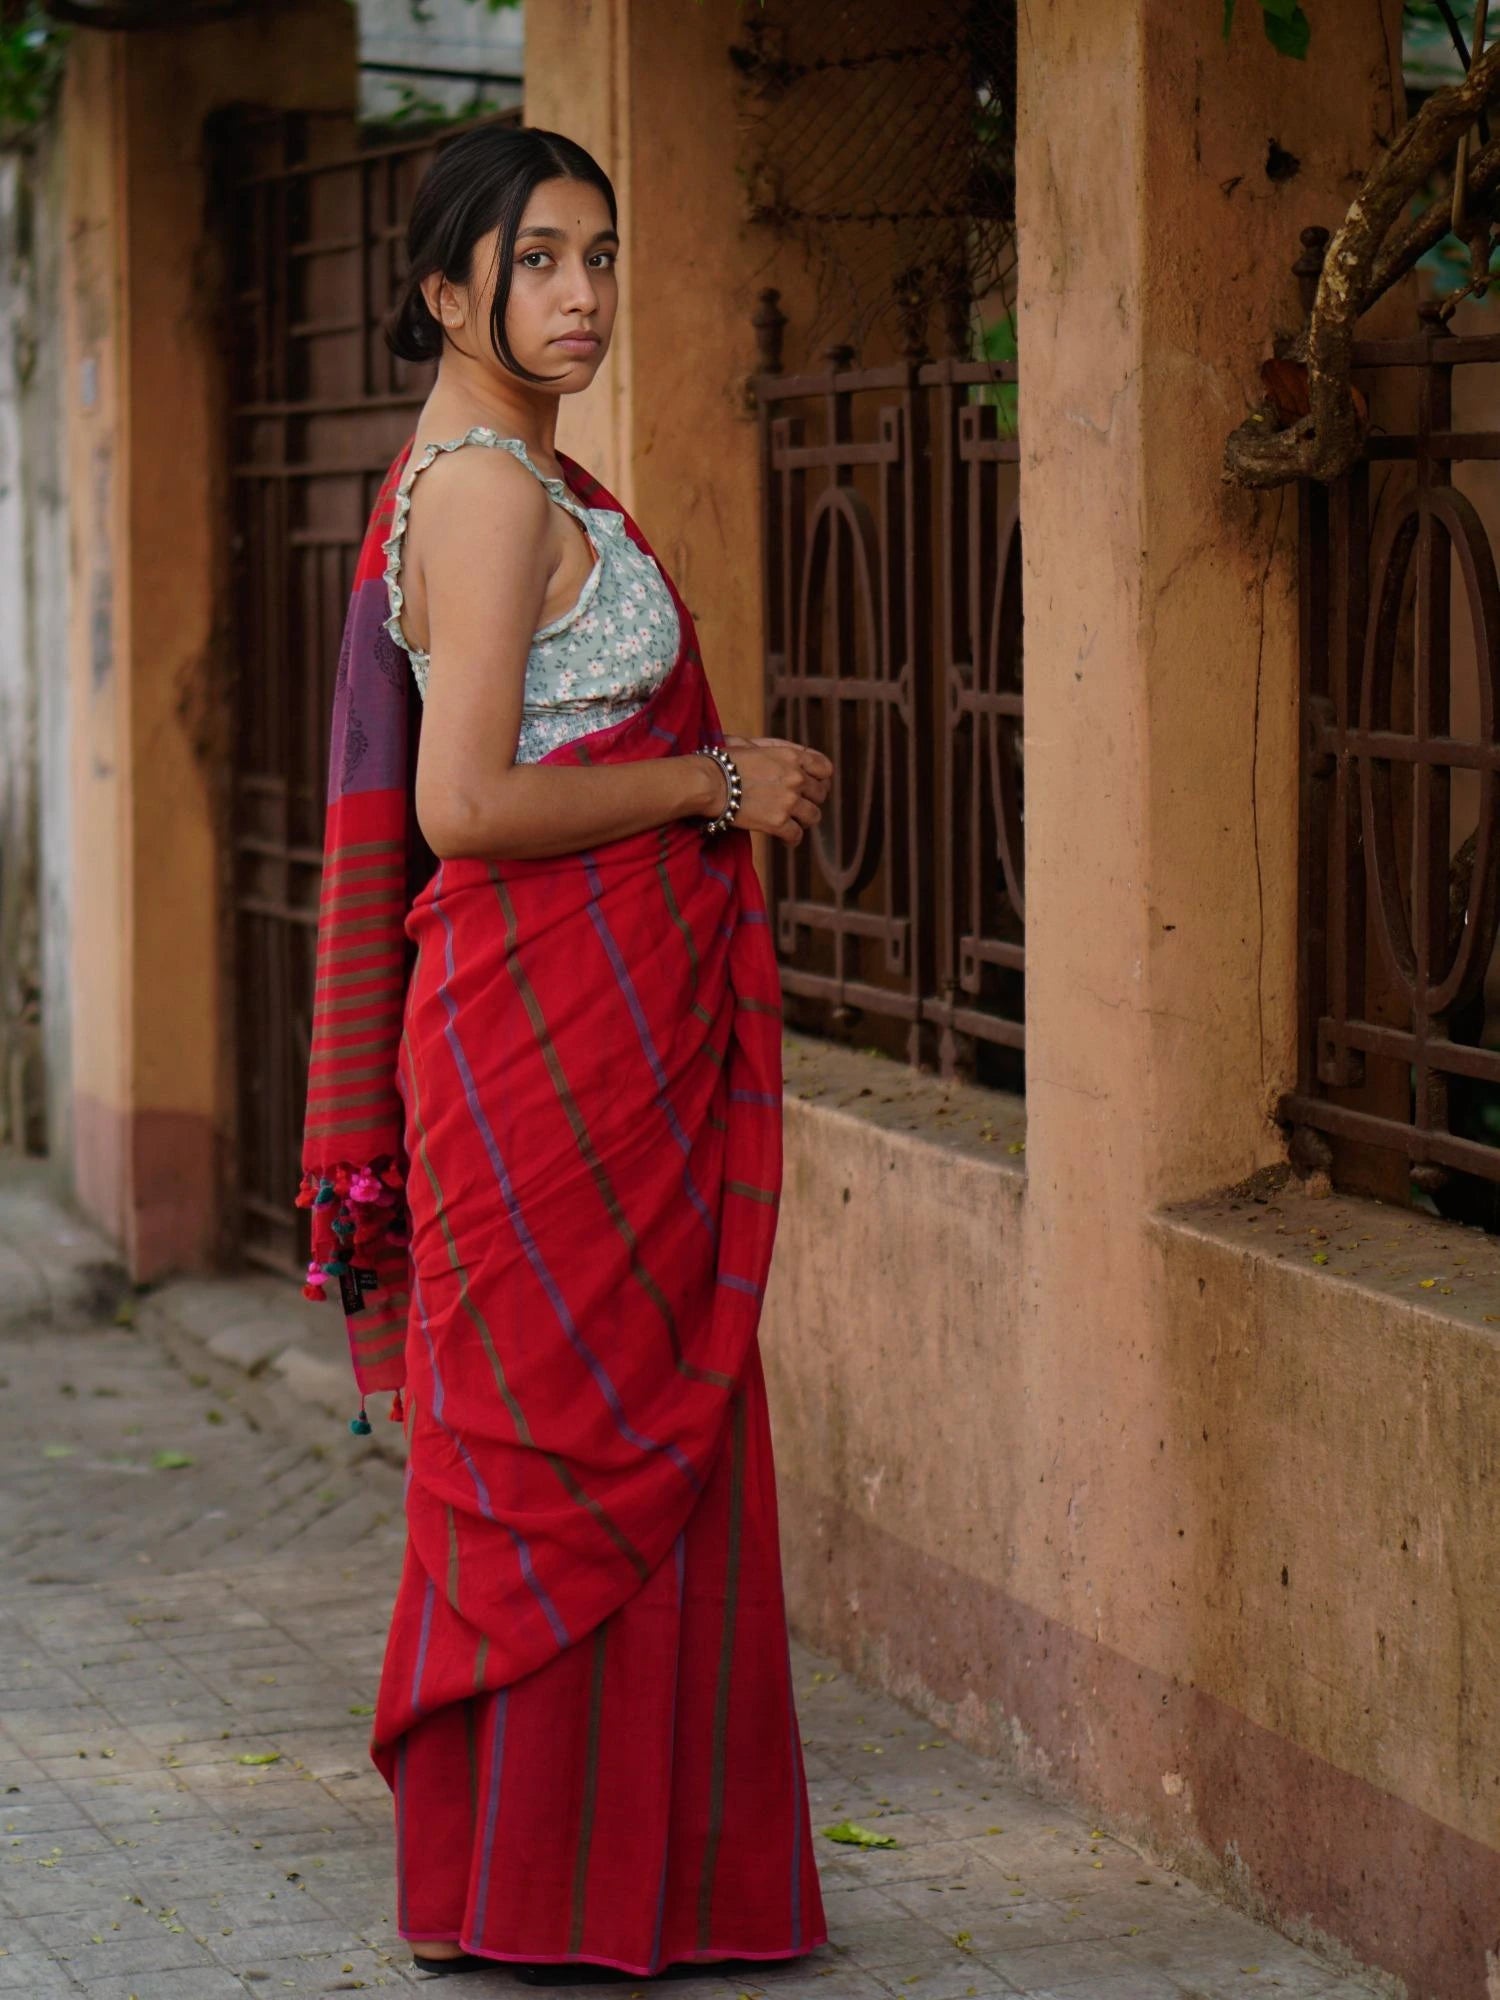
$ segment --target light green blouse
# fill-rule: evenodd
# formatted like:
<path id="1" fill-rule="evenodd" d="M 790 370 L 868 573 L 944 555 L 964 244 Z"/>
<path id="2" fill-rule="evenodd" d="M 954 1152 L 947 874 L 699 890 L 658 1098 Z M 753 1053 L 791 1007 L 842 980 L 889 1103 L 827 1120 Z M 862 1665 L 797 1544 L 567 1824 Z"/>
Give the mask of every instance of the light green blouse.
<path id="1" fill-rule="evenodd" d="M 439 455 L 472 443 L 509 451 L 539 479 L 553 501 L 580 522 L 596 555 L 575 605 L 534 633 L 526 665 L 517 762 L 535 761 L 560 744 L 618 721 L 642 705 L 670 671 L 679 650 L 679 622 L 673 600 L 656 562 L 632 542 L 616 509 L 581 505 L 562 480 L 543 475 L 530 458 L 524 442 L 477 425 L 460 438 L 429 445 L 405 473 L 396 494 L 391 534 L 384 543 L 389 635 L 408 654 L 419 691 L 425 700 L 430 664 L 428 653 L 409 644 L 399 624 L 404 601 L 399 570 L 414 481 Z"/>

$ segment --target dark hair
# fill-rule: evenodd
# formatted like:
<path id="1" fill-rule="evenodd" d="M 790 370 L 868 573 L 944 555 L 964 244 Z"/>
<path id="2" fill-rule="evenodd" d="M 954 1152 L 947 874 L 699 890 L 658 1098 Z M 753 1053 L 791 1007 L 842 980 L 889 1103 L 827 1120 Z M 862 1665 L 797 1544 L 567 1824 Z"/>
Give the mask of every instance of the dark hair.
<path id="1" fill-rule="evenodd" d="M 446 336 L 422 295 L 421 283 L 437 271 L 454 284 L 471 282 L 474 247 L 491 229 L 501 229 L 496 280 L 490 318 L 491 343 L 497 356 L 518 375 L 535 383 L 549 380 L 524 368 L 513 354 L 504 329 L 516 239 L 529 199 L 539 183 L 567 177 L 595 185 L 605 197 L 613 227 L 618 225 L 617 203 L 610 178 L 584 148 L 557 131 L 487 123 L 453 138 L 441 150 L 416 189 L 406 231 L 407 269 L 397 301 L 385 320 L 385 340 L 393 352 L 405 361 L 424 362 L 440 358 Z"/>

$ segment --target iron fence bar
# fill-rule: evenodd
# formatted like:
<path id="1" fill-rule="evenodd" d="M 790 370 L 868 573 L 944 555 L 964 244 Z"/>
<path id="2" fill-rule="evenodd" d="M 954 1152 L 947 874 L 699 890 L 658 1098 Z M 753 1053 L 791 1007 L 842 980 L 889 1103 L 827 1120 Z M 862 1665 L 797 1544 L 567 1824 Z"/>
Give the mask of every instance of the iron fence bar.
<path id="1" fill-rule="evenodd" d="M 1374 423 L 1358 463 L 1326 490 L 1304 481 L 1299 494 L 1299 680 L 1302 726 L 1298 853 L 1299 1084 L 1279 1105 L 1305 1157 L 1360 1185 L 1387 1190 L 1402 1165 L 1425 1200 L 1441 1198 L 1449 1211 L 1499 1227 L 1500 1067 L 1485 985 L 1496 963 L 1500 652 L 1500 580 L 1494 556 L 1498 530 L 1484 485 L 1471 497 L 1453 484 L 1456 467 L 1500 458 L 1500 433 L 1454 425 L 1455 369 L 1500 361 L 1500 337 L 1456 335 L 1426 306 L 1420 335 L 1355 345 L 1373 390 L 1403 369 L 1413 388 L 1400 430 Z M 1469 648 L 1456 646 L 1454 595 L 1466 607 Z"/>
<path id="2" fill-rule="evenodd" d="M 829 350 L 824 369 L 779 369 L 780 313 L 761 310 L 762 365 L 756 373 L 765 609 L 764 682 L 769 728 L 829 748 L 836 773 L 817 836 L 770 860 L 774 933 L 787 995 L 806 1005 L 789 1018 L 846 1037 L 900 1025 L 905 1039 L 891 1049 L 921 1067 L 971 1071 L 981 1047 L 1013 1051 L 1022 1047 L 1021 994 L 991 983 L 1021 980 L 1019 739 L 1024 700 L 1020 684 L 1019 564 L 1013 491 L 1020 445 L 968 399 L 1016 382 L 1016 365 L 927 359 L 913 335 L 903 362 L 862 370 L 846 347 Z"/>

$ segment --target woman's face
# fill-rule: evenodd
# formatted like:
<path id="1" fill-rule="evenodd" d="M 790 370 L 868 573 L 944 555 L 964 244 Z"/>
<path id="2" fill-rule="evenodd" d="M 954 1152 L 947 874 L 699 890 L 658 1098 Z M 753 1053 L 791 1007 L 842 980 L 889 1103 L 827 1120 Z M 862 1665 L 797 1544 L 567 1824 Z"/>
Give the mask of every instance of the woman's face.
<path id="1" fill-rule="evenodd" d="M 559 178 L 540 183 L 529 199 L 516 240 L 504 328 L 517 361 L 567 395 L 588 387 L 609 345 L 618 301 L 616 266 L 619 243 L 603 194 L 589 183 Z M 424 288 L 429 305 L 459 349 L 514 379 L 492 347 L 489 328 L 500 233 L 496 228 L 476 242 L 469 285 L 456 286 L 436 275 Z"/>

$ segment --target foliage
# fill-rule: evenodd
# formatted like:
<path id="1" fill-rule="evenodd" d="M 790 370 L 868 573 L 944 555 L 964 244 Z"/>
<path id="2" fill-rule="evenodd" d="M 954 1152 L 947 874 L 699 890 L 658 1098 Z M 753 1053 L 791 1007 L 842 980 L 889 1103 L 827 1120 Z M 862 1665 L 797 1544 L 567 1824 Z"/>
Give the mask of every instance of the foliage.
<path id="1" fill-rule="evenodd" d="M 1014 382 L 970 385 L 968 401 L 993 406 L 996 411 L 996 432 L 1001 437 L 1016 437 L 1018 426 L 1018 384 Z M 1019 357 L 1015 318 L 1008 312 L 1001 318 L 983 327 L 981 336 L 982 358 L 991 361 L 1014 361 Z"/>
<path id="2" fill-rule="evenodd" d="M 0 137 L 8 140 L 40 123 L 51 107 L 62 71 L 68 30 L 50 19 L 37 0 L 29 0 L 17 19 L 10 19 L 0 32 Z"/>
<path id="3" fill-rule="evenodd" d="M 1259 0 L 1265 36 L 1280 53 L 1300 60 L 1306 57 L 1310 39 L 1310 21 L 1297 0 Z M 1229 39 L 1237 0 L 1224 0 L 1223 33 L 1225 39 Z"/>

